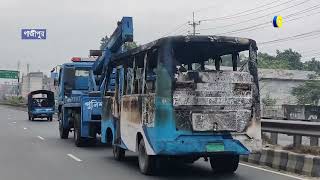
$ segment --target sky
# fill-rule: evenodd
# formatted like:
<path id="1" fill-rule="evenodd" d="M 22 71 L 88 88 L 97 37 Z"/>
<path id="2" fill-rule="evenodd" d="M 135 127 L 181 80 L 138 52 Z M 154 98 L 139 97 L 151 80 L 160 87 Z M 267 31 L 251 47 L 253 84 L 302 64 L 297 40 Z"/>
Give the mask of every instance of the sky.
<path id="1" fill-rule="evenodd" d="M 242 31 L 226 35 L 251 38 L 258 42 L 259 51 L 274 54 L 277 49 L 282 50 L 290 48 L 302 53 L 304 61 L 312 57 L 320 57 L 319 35 L 306 38 L 278 43 L 259 45 L 261 43 L 268 41 L 292 36 L 303 33 L 320 30 L 320 2 L 316 0 L 240 0 L 156 0 L 120 0 L 114 1 L 104 0 L 0 0 L 0 69 L 8 69 L 17 70 L 19 61 L 21 71 L 25 73 L 29 63 L 31 71 L 41 71 L 48 74 L 53 67 L 70 61 L 71 57 L 87 57 L 90 49 L 98 49 L 101 37 L 112 34 L 116 26 L 116 22 L 121 20 L 122 16 L 132 16 L 134 25 L 134 40 L 139 44 L 147 43 L 167 35 L 187 34 L 192 28 L 186 24 L 192 19 L 192 14 L 194 10 L 196 21 L 201 21 L 196 31 L 203 35 L 215 35 L 245 28 L 267 22 L 263 28 L 250 31 Z M 21 28 L 42 28 L 47 29 L 47 40 L 21 40 Z M 274 16 L 279 15 L 285 17 L 291 14 L 293 19 L 298 19 L 287 23 L 285 18 L 282 28 L 274 28 L 271 23 Z M 212 19 L 211 21 L 202 21 L 205 19 Z M 243 13 L 246 9 L 250 11 Z M 232 17 L 215 19 L 221 17 Z"/>

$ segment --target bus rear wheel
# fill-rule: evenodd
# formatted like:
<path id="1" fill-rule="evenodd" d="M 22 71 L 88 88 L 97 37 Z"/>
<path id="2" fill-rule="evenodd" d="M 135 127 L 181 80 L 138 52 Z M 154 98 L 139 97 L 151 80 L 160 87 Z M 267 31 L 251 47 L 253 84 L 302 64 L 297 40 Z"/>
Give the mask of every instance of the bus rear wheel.
<path id="1" fill-rule="evenodd" d="M 239 161 L 239 155 L 229 154 L 223 154 L 221 155 L 217 155 L 210 157 L 210 164 L 212 168 L 213 171 L 217 173 L 232 173 L 236 171 L 238 167 Z"/>
<path id="2" fill-rule="evenodd" d="M 116 145 L 113 145 L 113 154 L 114 158 L 118 161 L 122 161 L 125 157 L 125 150 L 122 148 Z"/>
<path id="3" fill-rule="evenodd" d="M 145 144 L 143 139 L 141 139 L 139 143 L 138 150 L 138 159 L 140 171 L 143 174 L 149 175 L 153 175 L 155 173 L 156 165 L 156 161 L 155 156 L 151 156 L 147 154 Z"/>

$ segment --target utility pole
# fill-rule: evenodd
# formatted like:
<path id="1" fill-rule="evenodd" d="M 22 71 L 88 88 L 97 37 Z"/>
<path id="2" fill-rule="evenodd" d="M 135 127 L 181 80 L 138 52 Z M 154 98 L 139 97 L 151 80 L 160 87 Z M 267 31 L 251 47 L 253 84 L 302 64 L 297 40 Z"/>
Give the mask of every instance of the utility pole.
<path id="1" fill-rule="evenodd" d="M 191 23 L 190 21 L 188 22 L 191 27 L 192 25 L 193 31 L 192 35 L 194 36 L 199 33 L 196 32 L 196 27 L 201 24 L 199 23 L 202 21 L 195 21 L 195 14 L 193 11 L 193 18 Z"/>

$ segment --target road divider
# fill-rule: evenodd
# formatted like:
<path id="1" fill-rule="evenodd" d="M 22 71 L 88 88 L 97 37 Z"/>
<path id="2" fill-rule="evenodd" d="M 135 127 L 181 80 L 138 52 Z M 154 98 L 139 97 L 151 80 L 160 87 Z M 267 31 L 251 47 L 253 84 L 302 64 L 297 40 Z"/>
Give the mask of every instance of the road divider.
<path id="1" fill-rule="evenodd" d="M 282 150 L 277 150 L 269 148 L 265 148 L 260 152 L 255 153 L 248 155 L 250 156 L 241 156 L 242 161 L 260 165 L 267 166 L 273 168 L 277 170 L 282 170 L 302 175 L 305 175 L 313 177 L 320 177 L 320 157 L 318 156 L 309 155 L 305 154 L 300 154 L 288 151 Z"/>
<path id="2" fill-rule="evenodd" d="M 45 140 L 43 137 L 39 136 L 36 137 L 40 138 L 38 139 Z"/>
<path id="3" fill-rule="evenodd" d="M 82 160 L 75 156 L 71 154 L 66 154 L 73 159 L 78 162 L 82 162 Z"/>

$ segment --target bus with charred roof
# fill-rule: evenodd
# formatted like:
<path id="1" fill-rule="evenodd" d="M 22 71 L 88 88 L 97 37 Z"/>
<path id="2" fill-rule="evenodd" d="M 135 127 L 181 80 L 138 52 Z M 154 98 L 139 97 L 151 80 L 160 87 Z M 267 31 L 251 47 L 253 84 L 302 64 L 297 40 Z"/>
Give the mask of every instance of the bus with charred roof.
<path id="1" fill-rule="evenodd" d="M 123 160 L 126 150 L 137 152 L 140 171 L 144 174 L 151 174 L 155 172 L 157 161 L 161 159 L 181 159 L 187 162 L 193 162 L 201 158 L 208 159 L 214 172 L 232 173 L 237 169 L 239 161 L 239 155 L 245 155 L 261 149 L 260 103 L 257 67 L 257 46 L 254 40 L 242 38 L 219 36 L 173 36 L 163 38 L 113 57 L 108 66 L 105 79 L 106 85 L 103 100 L 101 129 L 102 141 L 112 143 L 114 157 L 118 160 Z M 228 64 L 229 68 L 225 68 L 224 64 Z"/>

